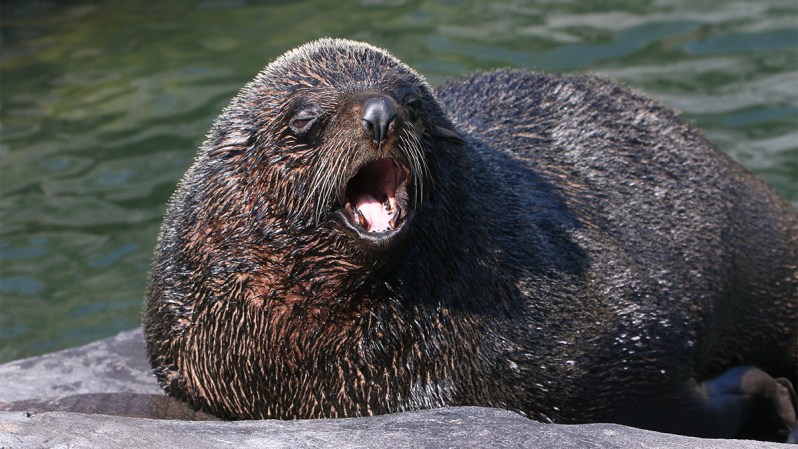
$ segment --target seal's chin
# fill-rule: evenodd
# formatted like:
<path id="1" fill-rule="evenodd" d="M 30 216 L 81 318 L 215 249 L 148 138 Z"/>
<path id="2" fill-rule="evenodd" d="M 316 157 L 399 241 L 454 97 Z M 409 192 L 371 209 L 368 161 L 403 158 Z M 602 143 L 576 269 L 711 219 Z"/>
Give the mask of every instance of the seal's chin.
<path id="1" fill-rule="evenodd" d="M 337 211 L 338 218 L 351 233 L 365 243 L 384 248 L 396 240 L 406 229 L 412 215 L 407 198 L 407 187 L 410 177 L 410 172 L 405 163 L 397 159 L 384 158 L 373 161 L 363 166 L 348 182 L 345 189 L 343 207 Z"/>

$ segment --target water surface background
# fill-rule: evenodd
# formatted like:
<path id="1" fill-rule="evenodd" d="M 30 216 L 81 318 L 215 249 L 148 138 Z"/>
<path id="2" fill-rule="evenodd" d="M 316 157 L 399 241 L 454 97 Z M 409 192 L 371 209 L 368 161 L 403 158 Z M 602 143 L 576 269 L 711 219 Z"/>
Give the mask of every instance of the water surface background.
<path id="1" fill-rule="evenodd" d="M 384 47 L 428 77 L 433 85 L 474 70 L 511 66 L 550 72 L 594 72 L 617 79 L 660 99 L 702 128 L 718 146 L 765 179 L 794 205 L 798 207 L 798 4 L 795 0 L 719 1 L 437 1 L 371 0 L 245 2 L 241 1 L 3 1 L 0 5 L 0 362 L 82 344 L 138 325 L 152 252 L 165 205 L 214 118 L 240 87 L 276 56 L 295 46 L 321 36 L 350 37 Z"/>

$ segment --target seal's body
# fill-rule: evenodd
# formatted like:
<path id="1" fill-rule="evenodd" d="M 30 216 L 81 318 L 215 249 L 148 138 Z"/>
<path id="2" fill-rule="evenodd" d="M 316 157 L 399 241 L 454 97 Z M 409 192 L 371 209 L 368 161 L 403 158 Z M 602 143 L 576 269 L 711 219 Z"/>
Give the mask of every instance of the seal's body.
<path id="1" fill-rule="evenodd" d="M 382 50 L 352 41 L 322 40 L 289 52 L 269 66 L 235 98 L 218 120 L 170 204 L 159 241 L 144 318 L 148 349 L 157 376 L 168 392 L 198 408 L 224 418 L 299 418 L 359 416 L 446 405 L 486 405 L 516 410 L 533 419 L 568 423 L 608 421 L 678 433 L 712 436 L 734 436 L 761 403 L 789 427 L 796 423 L 790 392 L 798 367 L 798 215 L 767 186 L 715 148 L 668 109 L 625 88 L 597 78 L 549 76 L 509 70 L 477 74 L 448 83 L 433 93 L 421 76 Z"/>

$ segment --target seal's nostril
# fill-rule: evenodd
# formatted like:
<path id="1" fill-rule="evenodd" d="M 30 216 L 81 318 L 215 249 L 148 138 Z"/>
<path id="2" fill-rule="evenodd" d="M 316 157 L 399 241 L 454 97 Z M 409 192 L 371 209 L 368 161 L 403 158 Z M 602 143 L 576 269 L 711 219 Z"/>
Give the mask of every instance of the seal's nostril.
<path id="1" fill-rule="evenodd" d="M 370 135 L 374 135 L 374 128 L 373 124 L 369 120 L 363 119 L 362 118 L 361 124 L 362 122 L 362 127 L 365 132 Z"/>
<path id="2" fill-rule="evenodd" d="M 375 143 L 382 143 L 387 137 L 389 127 L 391 123 L 396 117 L 397 114 L 392 100 L 386 96 L 376 96 L 370 98 L 365 102 L 361 122 L 363 130 L 370 135 Z"/>

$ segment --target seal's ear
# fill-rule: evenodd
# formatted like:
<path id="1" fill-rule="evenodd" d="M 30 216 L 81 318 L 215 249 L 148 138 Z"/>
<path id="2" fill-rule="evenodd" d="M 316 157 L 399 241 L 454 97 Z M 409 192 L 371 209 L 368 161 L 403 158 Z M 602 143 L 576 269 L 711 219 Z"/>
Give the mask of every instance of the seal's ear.
<path id="1" fill-rule="evenodd" d="M 465 145 L 465 140 L 458 134 L 450 129 L 435 125 L 432 130 L 432 136 L 435 138 L 444 140 L 459 145 Z"/>

